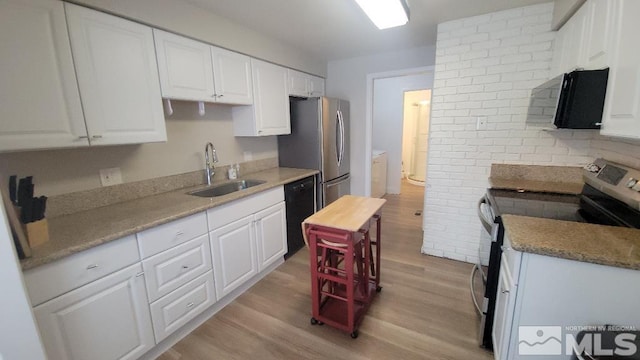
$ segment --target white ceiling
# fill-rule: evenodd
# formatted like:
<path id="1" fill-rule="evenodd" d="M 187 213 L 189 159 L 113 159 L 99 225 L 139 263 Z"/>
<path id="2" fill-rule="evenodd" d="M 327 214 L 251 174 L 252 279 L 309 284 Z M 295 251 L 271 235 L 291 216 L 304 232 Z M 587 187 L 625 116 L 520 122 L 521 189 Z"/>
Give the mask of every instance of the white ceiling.
<path id="1" fill-rule="evenodd" d="M 428 45 L 436 45 L 436 27 L 438 23 L 497 11 L 551 1 L 549 0 L 407 0 L 410 8 L 410 21 L 406 26 L 384 30 L 378 30 L 353 0 L 184 0 L 247 27 L 301 49 L 327 61 L 347 58 Z"/>

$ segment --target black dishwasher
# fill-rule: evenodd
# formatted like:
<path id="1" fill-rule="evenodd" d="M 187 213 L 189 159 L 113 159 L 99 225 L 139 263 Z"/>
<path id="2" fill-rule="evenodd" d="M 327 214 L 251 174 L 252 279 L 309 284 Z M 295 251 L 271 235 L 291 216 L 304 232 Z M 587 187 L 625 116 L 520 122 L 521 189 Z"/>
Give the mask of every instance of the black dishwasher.
<path id="1" fill-rule="evenodd" d="M 315 212 L 315 180 L 314 175 L 306 178 L 284 185 L 286 208 L 287 236 L 288 251 L 285 255 L 285 260 L 291 256 L 304 246 L 304 241 L 301 226 L 302 221 L 311 215 Z"/>

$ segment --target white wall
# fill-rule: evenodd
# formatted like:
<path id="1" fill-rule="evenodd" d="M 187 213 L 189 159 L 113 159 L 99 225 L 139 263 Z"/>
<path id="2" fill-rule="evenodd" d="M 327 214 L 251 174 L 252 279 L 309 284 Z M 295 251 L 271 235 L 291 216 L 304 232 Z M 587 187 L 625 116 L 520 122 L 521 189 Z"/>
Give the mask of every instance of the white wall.
<path id="1" fill-rule="evenodd" d="M 569 130 L 546 132 L 524 123 L 531 89 L 548 78 L 555 32 L 550 32 L 553 4 L 548 3 L 447 22 L 439 25 L 430 132 L 427 180 L 428 187 L 425 192 L 424 231 L 423 253 L 470 262 L 477 262 L 479 242 L 483 232 L 476 214 L 476 203 L 489 185 L 487 180 L 491 163 L 515 163 L 549 165 L 580 165 L 590 162 L 589 148 L 594 132 Z M 476 119 L 479 115 L 488 119 L 488 130 L 476 131 Z"/>
<path id="2" fill-rule="evenodd" d="M 374 79 L 374 88 L 372 134 L 372 149 L 387 151 L 388 160 L 387 175 L 387 187 L 386 192 L 390 194 L 399 194 L 402 174 L 403 121 L 404 117 L 404 95 L 405 91 L 429 89 L 433 86 L 433 72 L 378 79 Z"/>
<path id="3" fill-rule="evenodd" d="M 351 137 L 351 192 L 356 195 L 364 195 L 367 178 L 365 174 L 366 148 L 366 109 L 367 75 L 375 73 L 428 66 L 434 65 L 435 48 L 429 46 L 393 52 L 329 62 L 326 92 L 328 96 L 341 98 L 350 101 Z"/>
<path id="4" fill-rule="evenodd" d="M 1 195 L 0 196 L 0 283 L 2 287 L 2 294 L 0 298 L 0 360 L 24 359 L 35 360 L 46 359 L 41 341 L 38 334 L 22 277 L 18 260 L 15 254 L 14 246 Z"/>
<path id="5" fill-rule="evenodd" d="M 121 167 L 123 182 L 130 182 L 204 169 L 204 146 L 209 140 L 216 146 L 220 166 L 244 161 L 243 152 L 250 151 L 255 159 L 260 159 L 277 157 L 277 140 L 275 136 L 251 138 L 233 136 L 233 125 L 230 106 L 209 104 L 205 106 L 206 114 L 202 117 L 198 116 L 197 103 L 173 101 L 174 115 L 166 117 L 168 142 L 164 143 L 37 151 L 0 154 L 0 173 L 4 174 L 33 175 L 37 193 L 49 196 L 100 187 L 99 169 Z"/>
<path id="6" fill-rule="evenodd" d="M 238 24 L 184 0 L 72 0 L 72 2 L 106 11 L 160 28 L 207 42 L 222 47 L 323 77 L 326 75 L 326 63 L 307 53 Z"/>

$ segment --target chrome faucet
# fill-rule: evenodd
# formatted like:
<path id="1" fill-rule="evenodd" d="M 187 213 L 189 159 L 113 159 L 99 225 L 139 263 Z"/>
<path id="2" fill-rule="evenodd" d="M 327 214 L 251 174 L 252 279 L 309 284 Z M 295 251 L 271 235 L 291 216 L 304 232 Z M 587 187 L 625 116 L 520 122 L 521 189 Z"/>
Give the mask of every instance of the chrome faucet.
<path id="1" fill-rule="evenodd" d="M 212 165 L 218 162 L 218 158 L 217 155 L 216 150 L 212 143 L 208 142 L 205 147 L 205 153 L 206 165 L 205 169 L 206 173 L 207 184 L 211 186 L 211 179 L 215 173 L 215 165 Z M 209 149 L 211 149 L 212 158 L 212 162 L 210 162 L 209 153 Z"/>

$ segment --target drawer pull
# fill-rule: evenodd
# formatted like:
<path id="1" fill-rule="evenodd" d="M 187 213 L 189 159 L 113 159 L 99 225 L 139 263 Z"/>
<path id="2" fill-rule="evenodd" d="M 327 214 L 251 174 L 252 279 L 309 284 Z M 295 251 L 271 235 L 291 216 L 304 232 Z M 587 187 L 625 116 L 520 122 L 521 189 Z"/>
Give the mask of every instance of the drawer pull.
<path id="1" fill-rule="evenodd" d="M 89 270 L 93 269 L 98 268 L 99 265 L 97 264 L 92 264 L 90 265 L 89 265 L 85 268 L 88 270 Z"/>
<path id="2" fill-rule="evenodd" d="M 135 275 L 136 277 L 140 277 L 144 275 L 144 272 L 141 272 Z"/>
<path id="3" fill-rule="evenodd" d="M 195 303 L 191 302 L 187 304 L 186 307 L 189 308 L 193 307 L 195 305 L 193 304 Z"/>
<path id="4" fill-rule="evenodd" d="M 184 265 L 183 264 L 182 269 L 187 269 L 190 267 L 188 265 Z"/>
<path id="5" fill-rule="evenodd" d="M 184 235 L 184 232 L 183 231 L 180 231 L 176 232 L 176 237 Z"/>
<path id="6" fill-rule="evenodd" d="M 502 294 L 506 294 L 510 292 L 510 291 L 506 289 L 501 291 Z"/>

